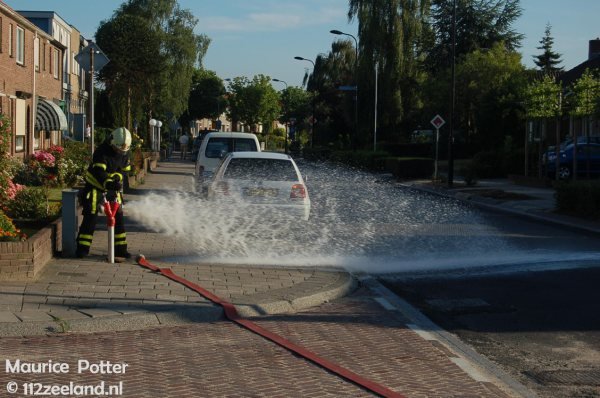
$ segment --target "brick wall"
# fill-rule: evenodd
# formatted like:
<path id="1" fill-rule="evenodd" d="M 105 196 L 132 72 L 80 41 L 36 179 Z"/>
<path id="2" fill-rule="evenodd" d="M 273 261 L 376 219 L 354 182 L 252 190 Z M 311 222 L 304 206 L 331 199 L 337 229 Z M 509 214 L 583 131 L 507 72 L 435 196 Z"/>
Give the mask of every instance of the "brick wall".
<path id="1" fill-rule="evenodd" d="M 0 52 L 0 99 L 2 112 L 10 117 L 14 136 L 15 131 L 16 99 L 20 94 L 26 102 L 26 106 L 29 111 L 26 126 L 26 138 L 25 151 L 15 153 L 14 138 L 11 153 L 21 158 L 33 152 L 33 132 L 35 123 L 34 116 L 34 96 L 41 96 L 51 100 L 62 99 L 62 56 L 63 50 L 60 44 L 5 4 L 0 2 L 1 37 Z M 17 63 L 17 27 L 24 29 L 24 57 L 23 64 Z M 35 71 L 34 54 L 34 45 L 36 35 L 40 43 L 39 70 Z M 59 56 L 57 78 L 54 77 L 53 64 L 52 60 L 54 56 Z M 10 36 L 9 31 L 12 31 L 12 55 L 9 54 Z M 41 149 L 48 146 L 43 145 Z"/>
<path id="2" fill-rule="evenodd" d="M 25 241 L 21 242 L 0 242 L 0 281 L 4 281 L 34 279 L 49 261 L 50 261 L 54 254 L 62 249 L 62 220 L 59 219 L 42 229 Z"/>

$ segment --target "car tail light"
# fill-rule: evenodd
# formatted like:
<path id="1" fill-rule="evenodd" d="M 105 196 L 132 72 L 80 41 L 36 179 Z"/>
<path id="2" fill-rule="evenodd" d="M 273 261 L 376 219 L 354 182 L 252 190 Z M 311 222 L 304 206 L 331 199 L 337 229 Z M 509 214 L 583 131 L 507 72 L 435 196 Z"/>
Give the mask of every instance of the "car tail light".
<path id="1" fill-rule="evenodd" d="M 216 185 L 216 190 L 223 195 L 228 196 L 229 194 L 229 185 L 227 182 L 223 181 L 219 181 Z"/>
<path id="2" fill-rule="evenodd" d="M 306 190 L 303 184 L 294 184 L 291 189 L 290 198 L 291 199 L 302 199 L 306 198 Z"/>

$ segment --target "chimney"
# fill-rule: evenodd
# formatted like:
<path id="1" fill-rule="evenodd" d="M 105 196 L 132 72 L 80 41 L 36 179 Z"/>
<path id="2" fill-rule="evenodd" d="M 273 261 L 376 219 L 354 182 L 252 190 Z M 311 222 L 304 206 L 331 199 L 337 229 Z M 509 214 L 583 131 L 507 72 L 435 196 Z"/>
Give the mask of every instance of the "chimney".
<path id="1" fill-rule="evenodd" d="M 590 60 L 595 57 L 600 56 L 600 38 L 597 38 L 597 39 L 589 41 L 589 51 L 588 60 Z"/>

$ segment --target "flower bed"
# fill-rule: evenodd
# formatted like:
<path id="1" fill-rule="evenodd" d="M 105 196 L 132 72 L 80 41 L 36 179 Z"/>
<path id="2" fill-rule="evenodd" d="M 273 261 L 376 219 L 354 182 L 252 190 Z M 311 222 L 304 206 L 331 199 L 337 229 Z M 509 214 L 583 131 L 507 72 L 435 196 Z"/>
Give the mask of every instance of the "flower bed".
<path id="1" fill-rule="evenodd" d="M 43 268 L 57 252 L 62 249 L 62 220 L 59 219 L 42 228 L 27 240 L 14 242 L 0 242 L 0 281 L 8 281 L 32 279 L 36 277 Z"/>

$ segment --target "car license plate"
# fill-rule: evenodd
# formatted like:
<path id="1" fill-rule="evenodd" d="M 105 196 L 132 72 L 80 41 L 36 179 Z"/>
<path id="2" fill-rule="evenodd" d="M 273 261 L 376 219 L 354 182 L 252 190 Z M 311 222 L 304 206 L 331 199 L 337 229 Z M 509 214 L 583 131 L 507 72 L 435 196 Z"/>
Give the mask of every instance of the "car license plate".
<path id="1" fill-rule="evenodd" d="M 273 188 L 251 187 L 253 188 L 245 188 L 244 192 L 246 196 L 255 197 L 276 197 L 278 194 L 278 190 Z"/>

